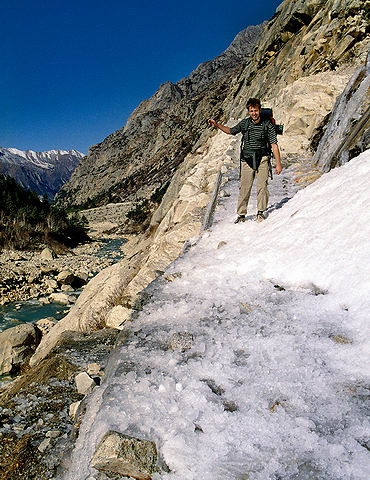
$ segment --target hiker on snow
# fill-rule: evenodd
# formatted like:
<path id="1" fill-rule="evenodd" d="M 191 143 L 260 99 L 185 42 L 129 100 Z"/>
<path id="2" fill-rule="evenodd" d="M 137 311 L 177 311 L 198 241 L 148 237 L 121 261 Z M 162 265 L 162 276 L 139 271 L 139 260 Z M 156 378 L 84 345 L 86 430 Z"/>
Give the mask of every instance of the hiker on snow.
<path id="1" fill-rule="evenodd" d="M 254 179 L 257 173 L 257 206 L 258 210 L 256 220 L 260 222 L 265 219 L 264 212 L 266 210 L 268 202 L 268 180 L 270 169 L 270 146 L 276 161 L 275 172 L 279 175 L 282 170 L 280 155 L 275 128 L 270 119 L 261 119 L 261 103 L 259 99 L 254 98 L 250 98 L 247 103 L 249 117 L 243 120 L 233 127 L 228 127 L 218 123 L 213 119 L 209 119 L 209 124 L 227 134 L 235 135 L 239 133 L 242 133 L 240 185 L 237 212 L 238 216 L 234 223 L 244 222 L 247 212 L 247 208 Z"/>

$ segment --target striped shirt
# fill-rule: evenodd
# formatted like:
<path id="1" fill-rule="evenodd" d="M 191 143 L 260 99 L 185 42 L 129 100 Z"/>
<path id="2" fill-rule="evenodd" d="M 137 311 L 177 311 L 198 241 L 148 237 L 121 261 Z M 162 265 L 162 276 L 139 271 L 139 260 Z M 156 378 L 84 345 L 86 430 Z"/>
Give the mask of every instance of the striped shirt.
<path id="1" fill-rule="evenodd" d="M 239 133 L 243 133 L 243 151 L 259 150 L 266 147 L 266 141 L 264 133 L 264 124 L 267 124 L 267 134 L 268 140 L 270 144 L 277 143 L 277 137 L 275 129 L 270 120 L 264 120 L 257 124 L 254 123 L 250 117 L 244 119 L 234 126 L 230 128 L 230 132 L 233 136 Z"/>

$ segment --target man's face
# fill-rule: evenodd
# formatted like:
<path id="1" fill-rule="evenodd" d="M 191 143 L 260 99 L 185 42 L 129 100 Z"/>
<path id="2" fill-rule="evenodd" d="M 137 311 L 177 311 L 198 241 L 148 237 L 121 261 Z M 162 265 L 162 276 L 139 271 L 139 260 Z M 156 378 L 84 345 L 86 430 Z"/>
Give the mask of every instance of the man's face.
<path id="1" fill-rule="evenodd" d="M 257 106 L 249 106 L 248 108 L 248 112 L 250 116 L 255 123 L 258 123 L 260 119 L 260 117 L 261 109 Z"/>

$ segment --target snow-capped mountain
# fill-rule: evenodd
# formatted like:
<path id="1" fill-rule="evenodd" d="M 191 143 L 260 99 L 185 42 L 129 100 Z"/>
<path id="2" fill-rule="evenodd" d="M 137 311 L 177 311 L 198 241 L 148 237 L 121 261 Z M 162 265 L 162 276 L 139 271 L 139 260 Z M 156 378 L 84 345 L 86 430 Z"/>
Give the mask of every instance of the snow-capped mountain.
<path id="1" fill-rule="evenodd" d="M 15 148 L 0 148 L 0 173 L 11 176 L 25 188 L 33 191 L 40 195 L 46 194 L 52 200 L 56 193 L 69 178 L 79 162 L 85 155 L 75 150 L 53 150 L 42 152 L 37 152 L 30 150 L 22 151 Z"/>

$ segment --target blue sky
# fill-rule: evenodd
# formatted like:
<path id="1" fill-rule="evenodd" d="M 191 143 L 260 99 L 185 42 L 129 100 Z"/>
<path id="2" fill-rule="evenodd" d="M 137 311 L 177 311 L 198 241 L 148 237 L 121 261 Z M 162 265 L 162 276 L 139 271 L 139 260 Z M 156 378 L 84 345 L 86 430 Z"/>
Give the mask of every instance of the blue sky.
<path id="1" fill-rule="evenodd" d="M 134 1 L 36 0 L 0 0 L 2 18 L 0 58 L 0 146 L 41 151 L 53 149 L 76 149 L 87 154 L 88 147 L 101 141 L 108 135 L 123 126 L 133 109 L 143 100 L 153 95 L 159 86 L 167 80 L 175 82 L 186 76 L 201 63 L 217 56 L 229 45 L 237 33 L 249 25 L 255 25 L 271 18 L 281 1 L 276 0 L 227 3 L 221 0 L 176 2 L 172 1 Z"/>

